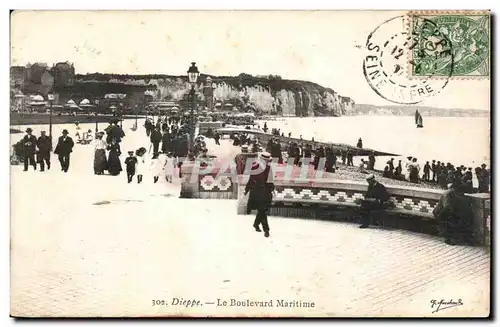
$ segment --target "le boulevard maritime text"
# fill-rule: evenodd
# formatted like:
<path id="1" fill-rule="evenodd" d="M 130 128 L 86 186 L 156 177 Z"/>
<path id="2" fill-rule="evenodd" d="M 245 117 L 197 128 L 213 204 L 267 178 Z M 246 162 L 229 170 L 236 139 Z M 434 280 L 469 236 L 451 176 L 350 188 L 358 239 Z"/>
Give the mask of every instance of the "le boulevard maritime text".
<path id="1" fill-rule="evenodd" d="M 186 299 L 175 297 L 170 300 L 152 300 L 152 306 L 172 306 L 195 307 L 200 307 L 206 305 L 214 305 L 220 307 L 278 307 L 301 308 L 301 307 L 308 308 L 315 308 L 315 302 L 295 300 L 288 300 L 280 299 L 265 301 L 254 301 L 247 299 L 226 299 L 228 300 L 218 299 L 214 302 L 205 302 L 195 299 Z"/>

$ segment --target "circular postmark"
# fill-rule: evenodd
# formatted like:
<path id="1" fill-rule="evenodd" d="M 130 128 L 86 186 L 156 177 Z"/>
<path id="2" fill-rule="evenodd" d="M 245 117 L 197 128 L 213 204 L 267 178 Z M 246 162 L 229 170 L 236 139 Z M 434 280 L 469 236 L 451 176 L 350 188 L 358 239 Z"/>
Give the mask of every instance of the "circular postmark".
<path id="1" fill-rule="evenodd" d="M 414 22 L 412 27 L 415 33 L 422 36 L 421 40 L 412 51 L 415 59 L 415 63 L 412 74 L 416 76 L 431 74 L 443 76 L 447 76 L 452 68 L 454 76 L 465 76 L 481 68 L 481 66 L 486 65 L 490 55 L 489 50 L 489 34 L 484 25 L 485 19 L 475 20 L 464 15 L 436 15 L 438 16 L 418 17 Z M 439 57 L 435 56 L 436 47 L 429 43 L 428 38 L 438 39 L 440 35 L 444 35 L 451 44 L 452 59 Z"/>
<path id="2" fill-rule="evenodd" d="M 386 21 L 380 25 L 368 36 L 365 48 L 366 52 L 363 62 L 363 73 L 370 87 L 380 96 L 389 101 L 400 104 L 416 104 L 436 95 L 446 86 L 453 72 L 453 55 L 451 43 L 434 22 L 423 19 L 411 22 L 407 16 L 398 16 Z M 445 70 L 437 65 L 438 61 L 428 62 L 419 56 L 423 53 L 417 51 L 415 57 L 411 56 L 415 47 L 425 46 L 430 49 L 424 55 L 450 63 Z M 438 78 L 433 78 L 438 70 L 446 73 Z M 416 71 L 421 72 L 416 79 L 410 73 Z"/>

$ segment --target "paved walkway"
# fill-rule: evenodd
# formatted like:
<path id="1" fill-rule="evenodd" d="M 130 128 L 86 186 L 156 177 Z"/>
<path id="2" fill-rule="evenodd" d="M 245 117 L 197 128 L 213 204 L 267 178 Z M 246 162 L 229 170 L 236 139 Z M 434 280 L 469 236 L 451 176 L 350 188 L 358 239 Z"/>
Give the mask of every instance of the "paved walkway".
<path id="1" fill-rule="evenodd" d="M 57 162 L 50 172 L 23 172 L 20 166 L 12 166 L 11 264 L 11 314 L 18 316 L 207 316 L 446 316 L 486 316 L 489 312 L 489 253 L 481 248 L 445 245 L 439 238 L 403 231 L 374 229 L 360 230 L 353 224 L 270 217 L 271 236 L 268 240 L 251 228 L 253 217 L 236 215 L 236 200 L 200 200 L 178 199 L 179 186 L 165 183 L 153 184 L 152 178 L 145 178 L 145 184 L 127 184 L 125 176 L 93 176 L 89 148 L 77 147 L 74 153 L 72 166 L 67 174 L 60 171 Z M 273 301 L 273 308 L 216 306 L 217 299 L 232 300 Z M 449 301 L 461 299 L 464 305 L 433 313 L 432 299 Z M 277 307 L 278 299 L 314 302 L 315 308 Z M 177 298 L 200 300 L 201 306 L 189 308 L 171 304 Z M 153 300 L 165 300 L 169 305 L 152 305 Z"/>

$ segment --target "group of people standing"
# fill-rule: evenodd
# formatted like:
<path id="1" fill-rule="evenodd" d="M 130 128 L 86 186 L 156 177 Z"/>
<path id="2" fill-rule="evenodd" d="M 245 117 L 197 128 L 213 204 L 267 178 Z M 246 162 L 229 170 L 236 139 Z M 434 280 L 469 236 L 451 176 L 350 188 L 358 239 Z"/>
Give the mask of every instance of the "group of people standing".
<path id="1" fill-rule="evenodd" d="M 122 170 L 122 167 L 120 159 L 121 153 L 122 155 L 120 144 L 125 134 L 122 128 L 118 124 L 118 120 L 111 121 L 109 125 L 104 131 L 96 133 L 96 137 L 94 141 L 94 173 L 97 175 L 102 175 L 107 170 L 111 176 L 119 175 Z M 106 158 L 106 151 L 108 151 L 108 155 Z M 103 138 L 105 134 L 107 138 Z"/>
<path id="2" fill-rule="evenodd" d="M 452 164 L 434 160 L 431 162 L 427 161 L 422 169 L 416 157 L 408 156 L 403 168 L 402 160 L 399 160 L 397 166 L 394 163 L 394 158 L 389 159 L 384 169 L 383 177 L 404 180 L 414 183 L 418 183 L 422 182 L 438 184 L 442 189 L 448 189 L 450 185 L 459 182 L 463 183 L 467 193 L 473 193 L 476 191 L 473 186 L 473 174 L 477 175 L 478 187 L 477 192 L 481 193 L 485 193 L 489 192 L 490 176 L 490 172 L 486 168 L 486 164 L 482 164 L 481 167 L 476 167 L 473 172 L 472 167 L 467 167 L 463 165 L 459 166 L 455 166 Z"/>
<path id="3" fill-rule="evenodd" d="M 303 162 L 312 163 L 315 170 L 323 170 L 327 172 L 335 172 L 337 161 L 339 157 L 344 165 L 353 166 L 353 152 L 349 149 L 343 149 L 337 150 L 328 146 L 325 147 L 321 145 L 314 147 L 311 143 L 307 143 L 300 145 L 296 142 L 289 141 L 286 152 L 287 152 L 288 158 L 294 158 L 293 164 L 300 167 Z M 275 139 L 273 141 L 274 144 L 279 143 L 279 140 Z"/>
<path id="4" fill-rule="evenodd" d="M 174 150 L 178 154 L 182 154 L 178 147 L 173 146 L 182 134 L 177 127 L 177 118 L 165 118 L 165 120 L 158 119 L 157 124 L 153 126 L 150 120 L 146 120 L 145 127 L 147 135 L 150 141 L 149 150 L 144 147 L 141 147 L 135 150 L 128 151 L 128 157 L 124 158 L 124 163 L 127 176 L 127 182 L 131 183 L 134 177 L 137 176 L 137 183 L 142 183 L 146 171 L 150 170 L 152 174 L 154 183 L 158 182 L 162 175 L 167 181 L 172 183 L 175 166 Z M 96 134 L 96 138 L 94 142 L 94 174 L 101 175 L 107 170 L 110 175 L 117 176 L 123 171 L 122 164 L 120 158 L 122 154 L 120 144 L 125 134 L 120 126 L 118 126 L 118 121 L 113 121 L 104 131 Z M 147 154 L 152 151 L 152 157 L 148 158 Z M 159 131 L 162 129 L 163 133 Z"/>
<path id="5" fill-rule="evenodd" d="M 51 167 L 51 161 L 52 141 L 50 137 L 46 135 L 46 131 L 42 130 L 38 138 L 33 134 L 33 130 L 30 128 L 26 128 L 26 134 L 21 141 L 14 146 L 14 156 L 13 160 L 15 164 L 19 161 L 17 157 L 18 155 L 22 155 L 24 167 L 24 171 L 28 171 L 30 164 L 36 171 L 38 163 L 40 166 L 40 170 L 41 172 L 45 171 L 45 166 L 49 171 Z M 70 164 L 70 155 L 73 149 L 74 143 L 67 130 L 65 128 L 62 132 L 62 136 L 59 137 L 54 152 L 58 157 L 63 172 L 68 172 Z"/>
<path id="6" fill-rule="evenodd" d="M 164 118 L 158 117 L 155 125 L 150 119 L 146 119 L 145 125 L 146 135 L 150 139 L 152 150 L 154 156 L 158 155 L 160 151 L 164 153 L 172 152 L 174 157 L 187 157 L 189 153 L 189 123 L 187 119 L 175 116 L 171 117 L 166 115 Z M 191 149 L 195 151 L 200 149 Z"/>

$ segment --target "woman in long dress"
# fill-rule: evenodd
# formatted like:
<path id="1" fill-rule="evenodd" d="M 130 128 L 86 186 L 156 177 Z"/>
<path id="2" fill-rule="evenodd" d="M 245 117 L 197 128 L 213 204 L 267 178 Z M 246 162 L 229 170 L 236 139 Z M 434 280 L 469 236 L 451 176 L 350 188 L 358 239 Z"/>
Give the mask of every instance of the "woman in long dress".
<path id="1" fill-rule="evenodd" d="M 111 143 L 108 147 L 109 152 L 108 157 L 108 170 L 110 174 L 114 176 L 119 175 L 122 170 L 121 162 L 119 157 L 121 154 L 120 146 L 119 145 L 116 141 L 115 139 L 112 139 Z"/>
<path id="2" fill-rule="evenodd" d="M 104 134 L 104 133 L 100 132 L 96 134 L 96 139 L 94 142 L 94 172 L 95 174 L 100 175 L 104 173 L 104 170 L 107 170 L 107 162 L 106 155 L 107 143 L 102 139 Z"/>

